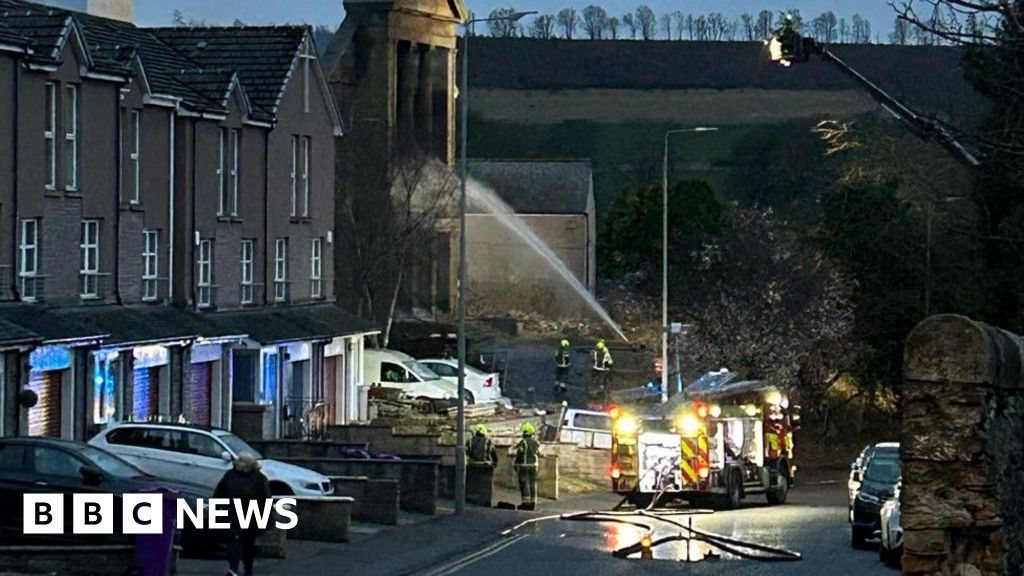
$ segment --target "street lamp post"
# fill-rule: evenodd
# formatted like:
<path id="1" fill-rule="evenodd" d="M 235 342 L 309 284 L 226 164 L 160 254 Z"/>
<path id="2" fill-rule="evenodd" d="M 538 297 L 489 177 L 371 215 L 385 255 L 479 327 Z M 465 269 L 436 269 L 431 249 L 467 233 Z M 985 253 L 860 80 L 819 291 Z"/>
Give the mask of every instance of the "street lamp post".
<path id="1" fill-rule="evenodd" d="M 668 364 L 669 334 L 668 303 L 668 266 L 669 220 L 668 180 L 669 146 L 670 138 L 673 134 L 715 132 L 718 128 L 708 127 L 697 127 L 693 128 L 668 130 L 664 138 L 663 171 L 663 235 L 662 306 L 662 363 L 661 386 L 661 402 L 668 402 Z"/>
<path id="2" fill-rule="evenodd" d="M 467 277 L 467 255 L 466 224 L 468 168 L 467 155 L 469 43 L 471 26 L 479 22 L 502 21 L 515 22 L 526 16 L 537 12 L 514 12 L 505 16 L 489 18 L 473 19 L 464 22 L 461 84 L 458 93 L 460 112 L 460 158 L 459 162 L 460 180 L 459 218 L 460 234 L 458 282 L 458 350 L 456 446 L 455 514 L 462 514 L 465 508 L 466 478 L 465 427 L 465 396 L 466 338 L 465 322 L 466 316 L 466 303 L 465 292 Z"/>

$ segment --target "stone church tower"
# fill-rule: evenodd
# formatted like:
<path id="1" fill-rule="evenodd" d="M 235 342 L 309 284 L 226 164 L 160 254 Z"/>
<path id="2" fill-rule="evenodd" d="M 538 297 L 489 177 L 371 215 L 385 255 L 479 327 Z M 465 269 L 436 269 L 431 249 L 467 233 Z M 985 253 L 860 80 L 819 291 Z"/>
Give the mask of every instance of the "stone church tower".
<path id="1" fill-rule="evenodd" d="M 378 132 L 387 139 L 391 148 L 415 143 L 421 150 L 450 164 L 454 161 L 455 141 L 456 54 L 458 26 L 468 15 L 463 0 L 344 0 L 346 16 L 324 56 L 322 62 L 348 130 Z"/>

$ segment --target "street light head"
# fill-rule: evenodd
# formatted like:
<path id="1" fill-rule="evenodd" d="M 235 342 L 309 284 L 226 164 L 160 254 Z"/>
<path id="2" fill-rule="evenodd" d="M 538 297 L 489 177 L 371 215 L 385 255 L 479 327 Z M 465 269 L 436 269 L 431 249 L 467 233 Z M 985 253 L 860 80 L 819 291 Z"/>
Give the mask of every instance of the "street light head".
<path id="1" fill-rule="evenodd" d="M 526 11 L 524 12 L 515 12 L 509 15 L 507 19 L 514 22 L 518 21 L 527 16 L 537 14 L 537 11 Z"/>
<path id="2" fill-rule="evenodd" d="M 698 127 L 694 129 L 694 132 L 717 132 L 719 128 L 715 127 Z"/>

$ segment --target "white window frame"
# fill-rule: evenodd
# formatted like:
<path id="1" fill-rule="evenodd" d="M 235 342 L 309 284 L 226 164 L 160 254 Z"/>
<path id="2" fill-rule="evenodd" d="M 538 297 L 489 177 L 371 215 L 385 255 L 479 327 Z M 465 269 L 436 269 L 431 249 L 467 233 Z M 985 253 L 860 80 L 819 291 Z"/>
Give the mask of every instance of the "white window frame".
<path id="1" fill-rule="evenodd" d="M 288 242 L 288 238 L 278 238 L 275 242 L 275 263 L 274 288 L 275 292 L 274 296 L 275 302 L 284 302 L 288 300 L 288 268 L 287 264 Z"/>
<path id="2" fill-rule="evenodd" d="M 213 302 L 212 294 L 213 290 L 212 276 L 213 268 L 213 241 L 209 239 L 204 239 L 200 241 L 198 253 L 197 254 L 197 267 L 198 271 L 197 285 L 198 289 L 197 300 L 198 307 L 203 308 L 212 306 Z"/>
<path id="3" fill-rule="evenodd" d="M 240 244 L 241 279 L 240 298 L 240 304 L 246 305 L 255 303 L 254 290 L 254 260 L 255 242 L 252 240 L 242 240 Z"/>
<path id="4" fill-rule="evenodd" d="M 310 184 L 311 139 L 308 135 L 302 138 L 302 188 L 303 199 L 302 217 L 309 217 Z"/>
<path id="5" fill-rule="evenodd" d="M 218 133 L 218 159 L 216 171 L 218 185 L 217 214 L 222 217 L 226 212 L 225 199 L 225 193 L 227 184 L 225 180 L 225 172 L 227 157 L 227 137 L 227 128 L 219 128 Z"/>
<path id="6" fill-rule="evenodd" d="M 145 301 L 154 301 L 158 299 L 159 295 L 159 232 L 156 230 L 143 230 L 144 241 L 143 252 L 142 254 L 144 267 L 143 274 L 143 294 L 142 299 Z"/>
<path id="7" fill-rule="evenodd" d="M 80 296 L 84 299 L 98 298 L 99 259 L 100 255 L 99 246 L 100 242 L 99 233 L 99 220 L 93 219 L 86 219 L 81 222 L 81 240 L 80 244 L 81 256 L 81 268 L 80 273 L 81 277 Z"/>
<path id="8" fill-rule="evenodd" d="M 237 217 L 239 213 L 239 168 L 240 162 L 239 157 L 240 153 L 241 129 L 231 129 L 231 165 L 229 174 L 230 178 L 231 202 L 231 215 Z"/>
<path id="9" fill-rule="evenodd" d="M 132 109 L 130 115 L 130 124 L 132 132 L 132 137 L 130 157 L 132 176 L 132 187 L 130 195 L 130 203 L 139 205 L 141 197 L 141 111 Z"/>
<path id="10" fill-rule="evenodd" d="M 46 190 L 56 190 L 56 172 L 57 158 L 56 135 L 56 127 L 57 91 L 57 85 L 54 81 L 45 83 L 46 103 L 46 119 L 44 127 L 45 150 L 48 155 L 46 159 L 48 162 L 45 186 Z"/>
<path id="11" fill-rule="evenodd" d="M 293 218 L 298 215 L 298 173 L 299 151 L 299 143 L 300 137 L 294 134 L 292 137 L 291 162 L 290 180 L 291 190 L 291 201 L 290 214 Z"/>
<path id="12" fill-rule="evenodd" d="M 323 246 L 322 239 L 318 238 L 313 238 L 311 242 L 310 281 L 310 294 L 311 298 L 318 299 L 323 297 L 322 284 L 322 278 Z"/>
<path id="13" fill-rule="evenodd" d="M 19 244 L 19 273 L 21 300 L 33 303 L 37 298 L 37 289 L 34 279 L 38 276 L 39 248 L 38 236 L 39 228 L 39 221 L 35 219 L 24 219 L 21 223 L 21 232 Z M 29 293 L 28 286 L 31 286 L 31 294 Z"/>
<path id="14" fill-rule="evenodd" d="M 79 93 L 78 86 L 73 84 L 64 84 L 64 91 L 64 144 L 65 148 L 63 157 L 66 164 L 64 174 L 66 191 L 78 191 L 78 157 L 79 107 Z"/>

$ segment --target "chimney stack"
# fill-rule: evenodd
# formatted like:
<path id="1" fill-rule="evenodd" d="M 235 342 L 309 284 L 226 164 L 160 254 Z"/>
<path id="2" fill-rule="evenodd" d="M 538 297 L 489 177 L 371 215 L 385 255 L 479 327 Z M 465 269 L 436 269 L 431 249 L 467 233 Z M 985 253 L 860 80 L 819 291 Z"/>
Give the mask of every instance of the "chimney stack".
<path id="1" fill-rule="evenodd" d="M 133 14 L 133 0 L 87 0 L 87 13 L 98 16 L 119 20 L 130 23 L 134 21 Z"/>

